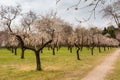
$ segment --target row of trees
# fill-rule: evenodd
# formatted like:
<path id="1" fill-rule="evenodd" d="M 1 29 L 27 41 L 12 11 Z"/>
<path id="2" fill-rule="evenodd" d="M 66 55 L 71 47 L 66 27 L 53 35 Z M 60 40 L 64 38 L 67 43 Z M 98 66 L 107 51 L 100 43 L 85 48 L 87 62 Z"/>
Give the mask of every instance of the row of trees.
<path id="1" fill-rule="evenodd" d="M 46 14 L 45 16 L 38 14 L 32 11 L 30 11 L 26 13 L 21 13 L 21 6 L 15 6 L 17 7 L 9 6 L 1 6 L 0 8 L 0 12 L 1 24 L 7 29 L 8 33 L 8 38 L 6 42 L 6 47 L 11 48 L 14 50 L 15 50 L 15 54 L 17 55 L 16 50 L 19 46 L 20 47 L 22 51 L 21 56 L 22 59 L 24 59 L 24 51 L 27 49 L 34 51 L 36 58 L 36 69 L 38 70 L 42 70 L 41 65 L 40 57 L 40 53 L 42 53 L 43 48 L 46 46 L 52 50 L 53 51 L 53 55 L 55 55 L 55 49 L 56 47 L 58 51 L 60 48 L 60 47 L 64 46 L 68 47 L 68 51 L 69 49 L 71 53 L 72 52 L 72 48 L 75 47 L 78 49 L 76 51 L 77 59 L 80 60 L 79 53 L 80 49 L 82 52 L 82 48 L 85 47 L 89 48 L 91 51 L 92 56 L 94 54 L 93 51 L 95 47 L 98 47 L 99 51 L 101 51 L 101 47 L 110 47 L 116 47 L 120 44 L 119 43 L 116 39 L 110 38 L 101 34 L 101 30 L 95 27 L 95 28 L 86 29 L 80 26 L 80 24 L 74 31 L 71 25 L 63 20 L 56 16 L 56 13 L 51 12 L 50 14 Z M 13 25 L 14 21 L 19 17 L 20 19 L 19 25 Z M 13 26 L 15 27 L 17 28 L 13 28 Z"/>

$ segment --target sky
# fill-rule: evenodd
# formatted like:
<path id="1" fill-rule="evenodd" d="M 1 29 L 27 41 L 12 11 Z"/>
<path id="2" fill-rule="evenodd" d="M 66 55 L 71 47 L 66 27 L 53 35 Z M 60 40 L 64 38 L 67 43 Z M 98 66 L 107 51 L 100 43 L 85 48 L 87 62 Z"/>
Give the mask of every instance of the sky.
<path id="1" fill-rule="evenodd" d="M 100 11 L 101 8 L 98 8 L 97 12 L 96 10 L 96 18 L 93 18 L 92 16 L 91 20 L 90 20 L 87 22 L 79 23 L 77 20 L 83 21 L 83 19 L 87 19 L 90 15 L 90 12 L 88 12 L 92 9 L 90 8 L 88 8 L 76 10 L 74 8 L 70 8 L 69 10 L 66 9 L 72 6 L 78 2 L 80 0 L 61 0 L 56 6 L 56 0 L 0 0 L 0 5 L 10 5 L 14 6 L 18 4 L 20 4 L 22 7 L 23 12 L 28 12 L 26 11 L 32 10 L 43 15 L 44 15 L 51 12 L 52 11 L 57 11 L 57 16 L 61 18 L 62 19 L 63 19 L 67 22 L 68 22 L 72 25 L 76 26 L 76 25 L 80 24 L 86 27 L 88 27 L 92 25 L 96 26 L 100 28 L 103 28 L 110 24 L 112 24 L 112 22 L 108 19 L 102 17 L 102 13 Z M 81 3 L 79 7 L 82 7 L 86 4 Z"/>

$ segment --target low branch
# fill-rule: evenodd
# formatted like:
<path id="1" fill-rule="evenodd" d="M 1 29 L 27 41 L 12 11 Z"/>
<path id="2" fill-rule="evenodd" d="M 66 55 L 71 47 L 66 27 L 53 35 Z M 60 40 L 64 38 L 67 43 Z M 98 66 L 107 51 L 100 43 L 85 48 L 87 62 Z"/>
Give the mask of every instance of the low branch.
<path id="1" fill-rule="evenodd" d="M 24 42 L 20 36 L 18 35 L 16 35 L 16 36 L 18 40 L 19 42 L 20 40 L 21 47 L 27 49 L 31 49 L 29 50 L 37 51 L 33 48 L 25 46 Z"/>
<path id="2" fill-rule="evenodd" d="M 53 41 L 54 40 L 49 40 L 49 41 L 42 45 L 38 50 L 38 51 L 42 50 L 45 46 Z"/>
<path id="3" fill-rule="evenodd" d="M 19 42 L 20 40 L 21 47 L 26 49 L 30 49 L 31 50 L 36 51 L 36 49 L 29 47 L 25 46 L 24 42 L 20 36 L 18 35 L 16 35 L 16 36 L 18 40 Z M 42 50 L 45 46 L 53 41 L 54 40 L 49 40 L 49 41 L 42 45 L 37 51 L 38 51 Z"/>

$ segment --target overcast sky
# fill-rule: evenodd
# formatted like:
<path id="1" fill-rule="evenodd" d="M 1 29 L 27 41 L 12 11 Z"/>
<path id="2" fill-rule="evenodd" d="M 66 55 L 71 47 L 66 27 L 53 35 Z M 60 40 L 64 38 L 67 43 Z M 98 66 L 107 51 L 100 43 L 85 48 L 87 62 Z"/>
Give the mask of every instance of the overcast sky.
<path id="1" fill-rule="evenodd" d="M 87 19 L 88 18 L 90 14 L 89 13 L 91 12 L 88 12 L 92 9 L 91 8 L 76 10 L 73 8 L 71 8 L 71 9 L 67 11 L 67 8 L 73 5 L 79 1 L 80 0 L 63 0 L 56 5 L 56 0 L 0 0 L 0 4 L 3 5 L 13 5 L 13 6 L 17 4 L 20 4 L 22 7 L 23 12 L 26 12 L 30 10 L 34 10 L 36 12 L 40 12 L 38 13 L 43 14 L 50 13 L 53 9 L 53 11 L 57 11 L 57 15 L 63 19 L 71 24 L 75 25 L 78 24 L 78 23 L 75 18 L 79 19 L 77 20 L 82 20 L 83 18 Z M 96 19 L 92 18 L 91 20 L 86 23 L 83 23 L 81 24 L 85 26 L 90 25 L 95 25 L 95 26 L 103 28 L 104 27 L 110 23 L 110 20 L 104 19 L 106 18 L 102 19 L 102 13 L 100 13 L 99 8 L 98 13 L 96 11 Z M 80 7 L 84 6 L 83 2 L 82 4 L 81 2 Z"/>

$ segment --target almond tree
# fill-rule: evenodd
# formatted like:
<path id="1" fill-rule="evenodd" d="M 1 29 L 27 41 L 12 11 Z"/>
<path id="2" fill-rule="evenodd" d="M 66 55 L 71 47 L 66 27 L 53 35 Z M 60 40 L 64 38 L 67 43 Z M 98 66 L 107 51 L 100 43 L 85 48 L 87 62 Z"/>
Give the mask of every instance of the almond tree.
<path id="1" fill-rule="evenodd" d="M 79 54 L 79 50 L 83 51 L 82 50 L 83 46 L 84 47 L 87 40 L 86 39 L 87 34 L 88 36 L 87 31 L 85 28 L 81 27 L 78 26 L 75 31 L 75 35 L 73 36 L 77 36 L 75 38 L 75 44 L 74 42 L 75 46 L 76 47 L 77 47 L 76 55 L 77 53 L 77 59 L 80 60 Z"/>
<path id="2" fill-rule="evenodd" d="M 39 24 L 40 27 L 42 25 L 43 29 L 42 27 L 40 31 L 38 28 L 37 27 L 38 27 L 38 23 L 36 21 L 33 23 L 33 27 L 36 27 L 36 29 L 35 28 L 32 32 L 32 30 L 24 34 L 28 36 L 25 37 L 21 37 L 19 34 L 15 35 L 20 43 L 20 46 L 25 49 L 28 49 L 34 51 L 36 58 L 36 65 L 37 65 L 36 69 L 38 70 L 42 70 L 41 66 L 40 53 L 41 51 L 45 46 L 53 41 L 54 30 L 50 28 L 48 28 L 44 26 L 43 25 L 47 25 L 41 21 L 43 19 L 41 19 L 37 21 L 41 23 L 41 25 Z M 32 27 L 31 29 L 33 29 Z M 44 39 L 44 43 L 43 41 Z"/>
<path id="3" fill-rule="evenodd" d="M 24 49 L 28 49 L 34 51 L 36 58 L 36 65 L 37 65 L 36 69 L 38 70 L 42 70 L 41 66 L 40 53 L 44 47 L 53 41 L 54 33 L 55 30 L 51 27 L 53 24 L 50 20 L 45 18 L 45 16 L 42 16 L 42 17 L 34 21 L 33 21 L 32 25 L 33 29 L 32 27 L 31 30 L 26 33 L 25 31 L 25 35 L 28 35 L 25 37 L 21 37 L 19 34 L 15 35 L 20 43 L 20 46 Z"/>
<path id="4" fill-rule="evenodd" d="M 14 52 L 16 56 L 17 54 L 17 49 L 19 44 L 18 41 L 14 35 L 10 34 L 9 35 L 7 41 L 6 39 L 7 43 L 7 47 L 9 48 L 12 47 L 14 48 L 12 52 L 13 54 Z"/>
<path id="5" fill-rule="evenodd" d="M 97 34 L 95 34 L 95 43 L 97 48 L 98 46 L 99 52 L 100 53 L 101 53 L 102 41 L 103 35 L 99 33 Z"/>
<path id="6" fill-rule="evenodd" d="M 28 35 L 24 40 L 21 36 L 17 35 L 16 36 L 19 41 L 22 48 L 27 49 L 34 51 L 36 58 L 36 69 L 38 70 L 42 70 L 41 65 L 40 55 L 40 51 L 48 44 L 52 42 L 52 38 L 47 40 L 46 41 L 46 42 L 41 45 L 39 43 L 39 39 L 42 39 L 38 37 L 42 35 L 38 33 L 29 33 L 29 37 Z M 53 30 L 52 33 L 53 35 Z M 46 36 L 46 35 L 45 34 L 45 36 Z"/>
<path id="7" fill-rule="evenodd" d="M 12 24 L 13 22 L 17 17 L 20 13 L 21 9 L 22 8 L 18 5 L 14 7 L 15 6 L 5 6 L 1 5 L 0 8 L 0 13 L 1 23 L 3 23 L 6 27 L 7 25 L 7 27 L 10 33 L 11 31 L 12 33 Z"/>
<path id="8" fill-rule="evenodd" d="M 27 31 L 31 31 L 32 26 L 35 20 L 39 18 L 36 17 L 39 17 L 36 13 L 30 10 L 31 11 L 26 12 L 28 13 L 24 13 L 20 16 L 22 16 L 21 23 L 22 26 L 24 31 L 27 32 Z"/>
<path id="9" fill-rule="evenodd" d="M 38 20 L 37 15 L 37 14 L 30 10 L 31 11 L 29 11 L 26 13 L 22 14 L 21 23 L 22 28 L 23 26 L 23 31 L 27 34 L 29 32 L 30 32 L 34 22 L 36 21 L 37 18 Z M 25 49 L 24 47 L 21 47 L 22 52 L 21 55 L 21 59 L 24 59 L 24 55 Z M 21 35 L 25 38 L 26 35 L 24 34 Z"/>
<path id="10" fill-rule="evenodd" d="M 31 28 L 32 30 L 26 33 L 24 31 L 22 32 L 24 33 L 20 32 L 25 35 L 23 36 L 22 37 L 20 33 L 15 33 L 15 32 L 12 27 L 12 23 L 17 17 L 20 13 L 21 10 L 19 6 L 14 7 L 10 6 L 1 6 L 0 11 L 0 16 L 2 20 L 2 21 L 7 28 L 9 29 L 9 33 L 15 36 L 19 42 L 19 45 L 22 47 L 20 48 L 32 50 L 36 53 L 35 54 L 36 58 L 37 70 L 41 70 L 42 69 L 41 66 L 40 58 L 40 54 L 39 54 L 42 49 L 48 44 L 52 42 L 52 38 L 54 33 L 54 30 L 47 28 L 48 30 L 43 31 L 46 32 L 47 35 L 49 32 L 50 36 L 46 41 L 47 42 L 45 42 L 41 45 L 37 45 L 39 42 L 35 45 L 31 45 L 33 44 L 33 41 L 37 40 L 36 42 L 39 40 L 39 37 L 37 37 L 42 35 L 38 33 L 41 33 L 37 31 L 39 30 L 36 29 L 36 31 L 33 31 L 33 28 Z M 28 25 L 28 28 L 30 25 L 32 24 Z M 12 42 L 11 46 L 13 44 Z M 29 21 L 32 22 L 34 21 Z M 43 22 L 42 24 L 44 24 Z M 35 24 L 34 26 L 36 26 Z M 25 18 L 24 19 L 25 21 Z"/>
<path id="11" fill-rule="evenodd" d="M 99 28 L 98 30 L 96 26 L 95 28 L 90 28 L 89 31 L 89 36 L 88 34 L 89 38 L 88 36 L 89 46 L 90 51 L 91 49 L 91 54 L 94 55 L 94 51 L 93 53 L 95 46 L 96 48 L 96 41 L 95 43 L 96 39 L 96 36 L 94 35 L 99 33 Z"/>
<path id="12" fill-rule="evenodd" d="M 69 49 L 72 54 L 72 49 L 74 45 L 73 40 L 75 38 L 72 39 L 73 36 L 71 35 L 73 35 L 73 31 L 72 26 L 68 23 L 63 21 L 63 23 L 61 23 L 61 28 L 62 28 L 60 32 L 62 41 L 60 42 L 62 42 L 61 45 L 69 48 L 68 49 L 68 51 Z M 72 36 L 72 37 L 71 37 L 71 36 Z"/>
<path id="13" fill-rule="evenodd" d="M 39 19 L 36 23 L 36 26 L 39 31 L 43 31 L 49 29 L 53 29 L 54 31 L 53 40 L 51 44 L 48 46 L 52 46 L 51 47 L 53 54 L 54 56 L 55 54 L 55 48 L 57 48 L 57 50 L 61 47 L 59 46 L 64 46 L 65 44 L 65 40 L 66 42 L 67 38 L 70 34 L 72 30 L 72 27 L 68 24 L 70 23 L 63 22 L 65 21 L 56 16 L 56 13 L 49 13 L 51 14 L 47 14 L 46 16 L 40 16 L 42 17 L 40 21 Z"/>
<path id="14" fill-rule="evenodd" d="M 13 27 L 12 29 L 12 24 L 17 17 L 18 16 L 19 16 L 21 10 L 21 6 L 20 5 L 14 6 L 5 6 L 1 5 L 0 8 L 0 14 L 1 24 L 3 24 L 5 28 L 6 26 L 9 32 L 7 33 L 9 34 L 13 33 L 13 29 L 12 31 Z M 13 51 L 13 47 L 11 46 L 12 47 L 12 51 Z M 16 52 L 16 47 L 15 50 Z"/>

